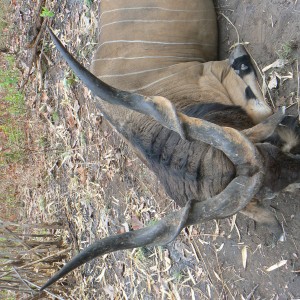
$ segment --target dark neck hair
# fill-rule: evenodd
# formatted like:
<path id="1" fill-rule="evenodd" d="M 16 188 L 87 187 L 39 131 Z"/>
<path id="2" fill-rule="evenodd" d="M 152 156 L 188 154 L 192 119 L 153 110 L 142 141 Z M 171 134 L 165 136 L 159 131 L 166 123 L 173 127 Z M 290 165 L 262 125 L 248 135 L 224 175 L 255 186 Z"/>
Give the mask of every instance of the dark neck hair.
<path id="1" fill-rule="evenodd" d="M 219 103 L 204 103 L 200 104 L 194 104 L 183 109 L 183 113 L 191 117 L 200 118 L 219 125 L 222 126 L 231 127 L 240 130 L 246 129 L 255 126 L 253 122 L 246 112 L 240 106 L 226 105 Z"/>

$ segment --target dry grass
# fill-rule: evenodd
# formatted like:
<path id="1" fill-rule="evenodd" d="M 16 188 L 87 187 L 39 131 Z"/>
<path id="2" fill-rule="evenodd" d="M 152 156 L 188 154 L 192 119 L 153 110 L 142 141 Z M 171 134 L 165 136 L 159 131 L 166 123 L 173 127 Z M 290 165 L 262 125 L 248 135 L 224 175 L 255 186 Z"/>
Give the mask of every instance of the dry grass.
<path id="1" fill-rule="evenodd" d="M 51 213 L 55 215 L 59 213 L 65 217 L 65 223 L 69 225 L 67 240 L 72 241 L 78 251 L 98 239 L 113 233 L 123 232 L 132 228 L 136 229 L 149 223 L 163 215 L 170 209 L 175 209 L 174 204 L 166 204 L 167 197 L 160 189 L 157 181 L 135 157 L 113 131 L 103 123 L 102 118 L 98 116 L 91 102 L 91 96 L 85 88 L 77 87 L 72 75 L 63 72 L 57 73 L 58 69 L 51 64 L 45 79 L 55 85 L 55 88 L 43 93 L 39 105 L 43 108 L 42 115 L 49 128 L 47 140 L 51 148 L 47 153 L 48 185 L 53 188 L 47 191 L 46 204 L 53 199 L 61 199 L 54 201 Z M 62 292 L 61 297 L 68 299 L 145 299 L 149 298 L 180 299 L 185 296 L 192 299 L 200 295 L 206 299 L 215 289 L 213 283 L 200 265 L 192 269 L 185 267 L 190 264 L 189 259 L 198 260 L 196 247 L 193 253 L 187 243 L 202 235 L 193 227 L 194 238 L 187 232 L 183 237 L 184 243 L 175 243 L 170 247 L 175 247 L 178 266 L 172 264 L 174 249 L 164 248 L 138 249 L 111 254 L 92 262 L 70 274 L 64 282 L 73 287 L 66 293 Z M 79 57 L 84 61 L 88 61 L 93 47 L 91 36 L 86 44 L 85 39 L 88 32 L 96 33 L 97 13 L 84 6 L 82 13 L 74 16 L 74 24 L 78 23 L 83 26 L 81 31 L 70 22 L 65 26 L 57 26 L 61 40 L 65 42 L 74 41 L 71 46 L 74 49 L 80 49 Z M 193 286 L 198 282 L 204 282 L 204 289 Z M 44 39 L 42 48 L 49 48 L 48 39 Z M 86 23 L 85 14 L 90 14 L 90 24 Z M 59 66 L 62 70 L 65 65 L 63 61 Z M 52 11 L 56 11 L 57 7 L 48 7 Z M 51 60 L 58 60 L 61 58 L 52 56 Z M 92 276 L 81 276 L 89 272 Z M 58 22 L 60 15 L 58 14 L 55 21 Z M 79 95 L 84 95 L 85 103 Z M 52 77 L 52 68 L 56 77 Z M 157 199 L 158 193 L 163 199 Z M 203 239 L 210 238 L 204 234 Z M 82 48 L 82 43 L 87 46 Z"/>
<path id="2" fill-rule="evenodd" d="M 63 227 L 57 224 L 58 218 L 52 214 L 52 208 L 47 206 L 45 193 L 45 171 L 48 167 L 46 164 L 45 145 L 42 132 L 46 132 L 45 124 L 35 114 L 30 115 L 31 106 L 25 107 L 24 92 L 19 87 L 20 80 L 22 73 L 18 68 L 17 59 L 21 59 L 22 54 L 14 55 L 20 50 L 19 46 L 24 43 L 24 30 L 17 13 L 14 20 L 21 28 L 15 27 L 13 34 L 7 20 L 11 21 L 13 12 L 21 3 L 3 0 L 0 3 L 0 24 L 2 52 L 9 52 L 10 54 L 0 53 L 0 63 L 1 67 L 0 76 L 0 105 L 1 109 L 0 116 L 0 197 L 1 202 L 0 215 L 0 246 L 1 250 L 0 259 L 0 298 L 7 299 L 27 299 L 36 297 L 36 289 L 35 285 L 39 285 L 47 279 L 53 268 L 57 268 L 54 262 L 63 258 L 67 247 L 62 238 Z M 33 92 L 31 88 L 25 91 L 27 95 Z M 14 41 L 9 45 L 7 41 Z"/>
<path id="3" fill-rule="evenodd" d="M 95 240 L 114 234 L 144 226 L 158 219 L 170 210 L 177 209 L 176 205 L 165 195 L 155 177 L 139 162 L 126 145 L 106 123 L 95 109 L 89 92 L 77 82 L 53 47 L 47 36 L 41 35 L 39 46 L 39 55 L 32 60 L 32 53 L 30 49 L 23 50 L 20 56 L 25 79 L 31 67 L 32 73 L 25 88 L 28 107 L 31 113 L 27 126 L 27 137 L 30 147 L 26 168 L 22 169 L 22 188 L 18 196 L 24 203 L 24 217 L 37 223 L 64 222 L 64 231 L 51 233 L 63 233 L 62 246 L 73 248 L 69 256 L 53 262 L 47 272 L 53 274 L 65 261 Z M 243 287 L 251 274 L 247 273 L 253 267 L 260 274 L 266 274 L 266 267 L 256 262 L 257 257 L 269 258 L 264 247 L 247 240 L 248 229 L 242 228 L 234 216 L 232 219 L 187 228 L 176 241 L 165 247 L 145 248 L 118 252 L 101 257 L 83 266 L 72 273 L 59 283 L 49 289 L 55 296 L 45 293 L 37 296 L 46 299 L 127 299 L 253 299 L 258 284 L 248 283 L 251 288 Z M 90 60 L 91 54 L 95 46 L 97 27 L 97 6 L 95 2 L 91 9 L 88 3 L 64 1 L 59 3 L 46 1 L 45 5 L 48 10 L 55 13 L 55 22 L 53 26 L 60 38 L 86 66 Z M 34 23 L 33 19 L 18 20 L 22 33 L 17 45 L 25 45 L 28 41 L 23 38 Z M 18 6 L 36 16 L 35 7 L 31 1 L 23 0 Z M 49 249 L 47 256 L 56 255 L 57 249 Z M 40 285 L 46 281 L 45 276 L 36 283 Z"/>
<path id="4" fill-rule="evenodd" d="M 7 18 L 6 17 L 10 12 L 10 1 L 8 0 L 0 0 L 0 51 L 4 51 L 7 49 L 7 45 L 9 41 L 10 31 L 11 33 L 11 27 Z"/>

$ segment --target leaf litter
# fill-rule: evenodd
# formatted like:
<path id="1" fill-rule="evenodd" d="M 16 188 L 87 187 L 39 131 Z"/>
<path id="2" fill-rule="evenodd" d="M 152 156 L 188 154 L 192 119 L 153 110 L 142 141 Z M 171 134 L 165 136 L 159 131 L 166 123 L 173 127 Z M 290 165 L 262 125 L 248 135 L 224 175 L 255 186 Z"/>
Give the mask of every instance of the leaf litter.
<path id="1" fill-rule="evenodd" d="M 174 203 L 169 204 L 169 200 L 162 190 L 154 176 L 138 161 L 128 148 L 106 124 L 97 113 L 92 104 L 90 92 L 75 81 L 69 86 L 64 84 L 66 76 L 60 69 L 66 66 L 50 43 L 52 55 L 44 61 L 49 67 L 43 82 L 39 81 L 37 88 L 43 90 L 43 85 L 52 85 L 53 88 L 41 93 L 39 99 L 32 102 L 40 111 L 41 118 L 48 124 L 49 142 L 52 150 L 47 153 L 47 163 L 49 172 L 47 179 L 53 188 L 47 191 L 47 204 L 51 214 L 63 220 L 69 230 L 65 238 L 76 249 L 73 254 L 91 243 L 95 240 L 131 227 L 139 228 L 164 215 L 166 211 L 177 208 Z M 241 239 L 247 241 L 247 230 L 233 217 L 230 230 L 226 221 L 210 222 L 204 225 L 195 226 L 188 234 L 183 233 L 178 240 L 165 247 L 119 252 L 106 255 L 91 262 L 73 272 L 54 289 L 58 292 L 63 283 L 69 292 L 61 291 L 61 295 L 69 299 L 134 299 L 195 299 L 221 299 L 227 297 L 234 299 L 243 295 L 243 289 L 238 289 L 238 283 L 249 276 L 242 270 L 256 265 L 255 257 L 266 256 L 263 251 L 249 254 L 246 245 L 242 248 L 242 261 L 234 260 L 231 256 L 238 257 L 239 252 L 234 252 L 234 247 L 241 247 L 238 243 Z M 63 0 L 59 6 L 54 2 L 48 4 L 50 9 L 56 12 L 55 29 L 62 41 L 68 45 L 85 64 L 89 62 L 96 38 L 97 20 L 96 5 L 91 9 L 84 5 L 77 3 L 71 4 Z M 57 121 L 53 120 L 53 112 L 58 112 L 59 117 Z M 279 81 L 285 77 L 276 71 Z M 81 31 L 77 24 L 85 25 Z M 258 265 L 256 270 L 262 270 L 262 266 Z M 60 63 L 51 65 L 49 61 Z M 277 68 L 273 65 L 268 71 Z M 74 19 L 69 18 L 72 11 Z M 44 111 L 43 107 L 49 107 Z"/>

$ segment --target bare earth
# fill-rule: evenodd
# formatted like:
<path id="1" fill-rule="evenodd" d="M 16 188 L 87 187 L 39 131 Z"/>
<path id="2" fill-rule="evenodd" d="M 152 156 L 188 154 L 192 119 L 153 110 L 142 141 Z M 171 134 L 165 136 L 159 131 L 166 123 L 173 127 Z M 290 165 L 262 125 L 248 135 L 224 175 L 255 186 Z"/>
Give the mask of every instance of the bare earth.
<path id="1" fill-rule="evenodd" d="M 262 227 L 241 215 L 225 220 L 213 221 L 186 229 L 176 241 L 165 247 L 149 248 L 118 252 L 92 261 L 67 277 L 63 283 L 71 288 L 68 292 L 61 295 L 67 299 L 143 299 L 300 299 L 300 213 L 299 190 L 295 192 L 286 192 L 266 204 L 272 206 L 286 233 L 286 241 L 273 245 L 271 235 Z M 113 234 L 147 225 L 152 220 L 158 219 L 176 206 L 165 194 L 156 178 L 134 155 L 126 145 L 93 108 L 88 91 L 72 78 L 59 55 L 53 49 L 51 60 L 56 64 L 48 66 L 44 78 L 44 88 L 48 97 L 41 97 L 35 105 L 36 111 L 44 111 L 43 118 L 47 117 L 51 124 L 48 129 L 49 141 L 58 151 L 49 156 L 49 164 L 52 168 L 48 178 L 50 186 L 46 201 L 54 203 L 56 215 L 68 226 L 70 234 L 65 240 L 74 245 L 74 254 L 97 239 Z M 217 11 L 227 16 L 239 31 L 240 41 L 249 42 L 248 48 L 260 68 L 270 65 L 277 59 L 284 44 L 291 43 L 291 50 L 288 54 L 289 61 L 283 69 L 272 70 L 283 76 L 292 74 L 293 78 L 289 78 L 283 83 L 278 80 L 278 87 L 271 92 L 275 106 L 296 102 L 297 82 L 296 60 L 299 56 L 300 2 L 285 0 L 265 0 L 259 1 L 221 0 L 216 3 Z M 71 51 L 87 66 L 96 42 L 97 3 L 93 3 L 91 7 L 81 4 L 85 1 L 68 0 L 50 4 L 56 15 L 52 28 L 60 30 L 60 36 Z M 220 39 L 220 58 L 227 58 L 230 45 L 237 42 L 236 31 L 220 13 L 219 17 Z M 272 271 L 266 270 L 280 261 L 284 265 Z M 56 286 L 55 291 L 59 294 L 60 287 Z M 53 111 L 59 115 L 53 118 Z M 48 36 L 43 43 L 48 44 Z"/>

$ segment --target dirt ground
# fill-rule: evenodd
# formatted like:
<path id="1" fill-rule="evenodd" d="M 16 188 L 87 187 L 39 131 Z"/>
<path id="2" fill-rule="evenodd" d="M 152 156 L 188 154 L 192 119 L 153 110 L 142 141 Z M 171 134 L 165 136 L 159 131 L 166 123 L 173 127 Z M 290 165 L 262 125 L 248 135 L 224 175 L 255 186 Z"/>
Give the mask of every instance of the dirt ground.
<path id="1" fill-rule="evenodd" d="M 300 299 L 300 213 L 299 190 L 295 192 L 285 192 L 266 204 L 272 206 L 286 233 L 286 240 L 273 245 L 268 231 L 241 215 L 224 220 L 209 222 L 188 228 L 172 243 L 164 247 L 148 248 L 117 252 L 93 261 L 67 276 L 63 283 L 51 289 L 66 299 L 263 299 Z M 48 35 L 43 38 L 41 60 L 48 67 L 35 70 L 37 96 L 29 97 L 33 112 L 47 124 L 47 142 L 55 151 L 47 151 L 49 168 L 46 177 L 50 187 L 44 199 L 59 219 L 70 229 L 65 241 L 75 246 L 72 255 L 97 239 L 130 229 L 138 229 L 177 207 L 166 195 L 154 175 L 140 162 L 126 145 L 94 109 L 89 92 L 73 77 L 56 51 L 51 49 Z M 249 0 L 220 0 L 215 4 L 219 15 L 220 41 L 220 58 L 226 58 L 231 45 L 237 42 L 236 31 L 223 15 L 232 22 L 239 32 L 240 41 L 249 42 L 248 48 L 260 69 L 272 64 L 279 56 L 288 59 L 283 69 L 270 69 L 266 77 L 267 83 L 276 70 L 278 75 L 276 88 L 270 91 L 275 106 L 295 102 L 298 87 L 296 61 L 299 57 L 300 2 L 284 0 L 262 0 L 257 3 Z M 78 0 L 51 1 L 50 9 L 56 13 L 51 26 L 58 30 L 62 39 L 76 56 L 87 66 L 96 44 L 97 1 L 90 6 Z M 282 266 L 270 271 L 266 269 L 281 262 Z M 27 7 L 28 12 L 35 7 Z"/>

